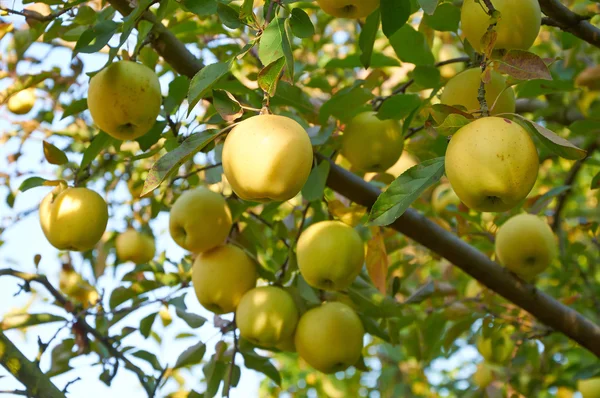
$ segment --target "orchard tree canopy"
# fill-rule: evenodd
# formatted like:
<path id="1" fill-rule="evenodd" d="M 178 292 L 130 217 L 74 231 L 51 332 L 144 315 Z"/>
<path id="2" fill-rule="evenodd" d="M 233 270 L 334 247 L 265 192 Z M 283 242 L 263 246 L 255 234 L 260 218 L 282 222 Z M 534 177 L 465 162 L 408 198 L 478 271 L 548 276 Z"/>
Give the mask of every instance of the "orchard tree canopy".
<path id="1" fill-rule="evenodd" d="M 32 397 L 99 396 L 164 397 L 262 396 L 335 397 L 600 397 L 600 6 L 597 0 L 47 0 L 40 2 L 0 1 L 0 296 L 3 301 L 0 328 L 0 393 Z"/>

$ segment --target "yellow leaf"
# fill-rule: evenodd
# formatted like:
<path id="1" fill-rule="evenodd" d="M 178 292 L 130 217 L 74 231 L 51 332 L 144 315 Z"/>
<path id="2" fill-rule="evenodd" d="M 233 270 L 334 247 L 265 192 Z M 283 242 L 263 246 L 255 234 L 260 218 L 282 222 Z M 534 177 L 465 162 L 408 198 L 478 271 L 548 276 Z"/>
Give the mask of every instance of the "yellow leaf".
<path id="1" fill-rule="evenodd" d="M 388 258 L 385 246 L 384 239 L 381 228 L 377 227 L 371 227 L 372 236 L 367 245 L 366 265 L 369 276 L 378 290 L 384 294 L 386 293 L 386 283 L 388 267 Z"/>

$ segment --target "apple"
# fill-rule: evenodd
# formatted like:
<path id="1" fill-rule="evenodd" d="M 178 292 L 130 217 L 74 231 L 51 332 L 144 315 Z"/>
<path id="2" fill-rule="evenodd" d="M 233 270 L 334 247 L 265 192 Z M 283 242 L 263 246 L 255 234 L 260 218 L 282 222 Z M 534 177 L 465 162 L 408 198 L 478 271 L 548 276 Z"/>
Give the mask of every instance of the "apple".
<path id="1" fill-rule="evenodd" d="M 539 217 L 529 214 L 520 214 L 511 218 L 499 228 L 496 236 L 495 249 L 499 262 L 507 268 L 525 280 L 531 280 L 546 269 L 557 255 L 558 250 L 555 236 L 547 223 Z"/>
<path id="2" fill-rule="evenodd" d="M 232 219 L 230 210 L 224 198 L 219 194 L 211 191 L 205 187 L 199 187 L 183 193 L 175 202 L 170 211 L 169 230 L 174 241 L 181 247 L 194 253 L 200 253 L 211 249 L 222 244 L 227 237 L 232 225 Z"/>
<path id="3" fill-rule="evenodd" d="M 463 127 L 453 135 L 446 152 L 445 163 L 447 177 L 454 191 L 465 205 L 474 210 L 484 212 L 502 212 L 512 209 L 528 196 L 536 181 L 539 167 L 538 153 L 532 139 L 524 128 L 509 119 L 497 117 L 488 117 L 478 119 Z"/>
<path id="4" fill-rule="evenodd" d="M 454 191 L 449 183 L 442 183 L 435 188 L 432 194 L 431 203 L 434 211 L 438 214 L 443 214 L 447 213 L 447 206 L 453 205 L 458 208 L 460 200 Z"/>
<path id="5" fill-rule="evenodd" d="M 255 287 L 257 276 L 256 266 L 252 259 L 240 248 L 231 244 L 227 244 L 199 254 L 194 261 L 192 272 L 192 281 L 196 295 L 201 305 L 208 310 L 217 314 L 229 313 L 234 311 L 245 293 Z"/>
<path id="6" fill-rule="evenodd" d="M 380 0 L 317 0 L 318 4 L 325 13 L 338 18 L 347 18 L 354 19 L 363 18 L 368 16 L 380 6 Z"/>
<path id="7" fill-rule="evenodd" d="M 296 196 L 305 184 L 312 168 L 313 158 L 312 146 L 307 132 L 299 123 L 288 117 L 267 114 L 251 117 L 237 124 L 228 135 L 223 146 L 222 159 L 224 173 L 234 192 L 241 198 L 245 200 L 260 202 L 275 201 L 286 201 Z"/>
<path id="8" fill-rule="evenodd" d="M 354 117 L 346 126 L 342 138 L 342 155 L 351 163 L 353 167 L 361 171 L 368 172 L 382 172 L 393 166 L 399 159 L 403 151 L 404 143 L 401 126 L 399 122 L 395 120 L 380 120 L 377 116 L 377 112 L 363 112 Z"/>
<path id="9" fill-rule="evenodd" d="M 99 300 L 99 294 L 93 286 L 83 279 L 81 275 L 74 270 L 70 265 L 63 265 L 63 266 L 59 275 L 59 288 L 61 292 L 77 303 L 83 306 L 83 308 L 88 308 L 97 304 Z"/>
<path id="10" fill-rule="evenodd" d="M 302 232 L 297 243 L 297 261 L 300 272 L 309 285 L 319 289 L 328 290 L 342 290 L 348 288 L 358 275 L 363 265 L 365 255 L 363 242 L 359 234 L 351 227 L 339 221 L 322 221 L 312 225 Z"/>
<path id="11" fill-rule="evenodd" d="M 585 380 L 581 379 L 577 381 L 577 387 L 583 398 L 600 398 L 600 377 L 594 377 L 596 378 L 585 379 Z"/>
<path id="12" fill-rule="evenodd" d="M 32 109 L 35 103 L 36 99 L 35 88 L 27 88 L 29 89 L 22 90 L 10 96 L 7 102 L 7 107 L 10 112 L 17 115 L 23 115 L 29 113 Z"/>
<path id="13" fill-rule="evenodd" d="M 92 249 L 98 243 L 105 231 L 108 220 L 108 207 L 103 198 L 96 192 L 86 188 L 70 188 L 62 183 L 42 200 L 39 211 L 40 223 L 45 236 L 52 245 L 60 250 L 85 251 Z"/>
<path id="14" fill-rule="evenodd" d="M 344 370 L 358 362 L 362 353 L 364 332 L 364 328 L 358 315 L 348 306 L 339 302 L 330 302 L 309 310 L 303 314 L 298 323 L 295 338 L 296 349 L 301 358 L 316 370 L 328 374 Z"/>
<path id="15" fill-rule="evenodd" d="M 493 6 L 502 14 L 496 25 L 497 39 L 494 48 L 508 50 L 513 49 L 528 50 L 533 44 L 539 33 L 541 24 L 541 11 L 538 0 L 493 0 Z M 463 33 L 475 50 L 481 53 L 485 50 L 482 46 L 481 41 L 490 24 L 490 18 L 487 14 L 487 7 L 478 0 L 464 0 L 461 15 L 461 25 Z"/>
<path id="16" fill-rule="evenodd" d="M 87 99 L 88 107 L 94 122 L 102 131 L 119 140 L 134 140 L 146 134 L 153 126 L 160 111 L 162 100 L 160 84 L 157 76 L 153 70 L 142 64 L 130 61 L 119 61 L 109 65 L 91 78 L 89 86 Z"/>
<path id="17" fill-rule="evenodd" d="M 266 348 L 273 348 L 289 340 L 295 331 L 298 320 L 298 311 L 294 299 L 288 292 L 281 288 L 273 286 L 261 286 L 248 291 L 242 298 L 236 310 L 236 321 L 241 336 L 255 345 Z"/>
<path id="18" fill-rule="evenodd" d="M 511 338 L 511 333 L 510 328 L 506 328 L 493 331 L 491 335 L 485 338 L 481 333 L 476 340 L 476 345 L 479 352 L 487 362 L 499 364 L 505 364 L 512 356 L 515 344 Z"/>
<path id="19" fill-rule="evenodd" d="M 491 384 L 494 379 L 494 374 L 491 367 L 487 363 L 483 362 L 479 364 L 478 363 L 476 371 L 473 376 L 474 383 L 480 388 L 484 389 L 490 384 Z"/>
<path id="20" fill-rule="evenodd" d="M 451 106 L 462 106 L 469 112 L 480 111 L 480 105 L 478 99 L 478 92 L 481 82 L 481 70 L 478 68 L 470 68 L 458 74 L 447 82 L 440 97 L 440 103 Z M 485 97 L 491 116 L 504 113 L 515 113 L 516 105 L 515 93 L 512 87 L 506 87 L 506 81 L 505 77 L 495 71 L 491 71 L 491 81 L 485 85 L 486 93 Z M 434 113 L 434 117 L 439 125 L 443 122 Z"/>
<path id="21" fill-rule="evenodd" d="M 118 236 L 115 243 L 117 256 L 121 261 L 130 261 L 136 264 L 142 264 L 147 263 L 153 259 L 155 254 L 155 242 L 152 236 L 139 232 L 133 229 L 129 229 Z"/>

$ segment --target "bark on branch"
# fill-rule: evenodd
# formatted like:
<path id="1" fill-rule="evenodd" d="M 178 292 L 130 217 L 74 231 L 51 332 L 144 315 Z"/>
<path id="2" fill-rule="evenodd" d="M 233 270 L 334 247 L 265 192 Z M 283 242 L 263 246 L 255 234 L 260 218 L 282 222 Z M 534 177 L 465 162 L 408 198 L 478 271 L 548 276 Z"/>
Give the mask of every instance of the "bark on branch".
<path id="1" fill-rule="evenodd" d="M 560 29 L 570 33 L 595 46 L 600 48 L 600 29 L 599 29 L 586 20 L 587 17 L 576 14 L 558 0 L 538 0 L 544 14 L 550 18 L 543 20 L 546 24 L 559 27 Z"/>

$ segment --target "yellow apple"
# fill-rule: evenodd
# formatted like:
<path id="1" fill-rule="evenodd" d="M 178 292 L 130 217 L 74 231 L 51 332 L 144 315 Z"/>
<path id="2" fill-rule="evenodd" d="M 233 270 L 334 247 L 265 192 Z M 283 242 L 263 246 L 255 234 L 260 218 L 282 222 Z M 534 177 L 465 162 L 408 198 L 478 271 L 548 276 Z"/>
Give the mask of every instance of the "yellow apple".
<path id="1" fill-rule="evenodd" d="M 494 0 L 492 5 L 502 14 L 497 23 L 496 30 L 498 34 L 494 49 L 515 49 L 528 50 L 533 44 L 540 30 L 541 22 L 541 11 L 538 0 Z M 483 3 L 476 0 L 464 0 L 461 15 L 461 26 L 465 36 L 476 51 L 483 52 L 481 41 L 490 24 L 490 17 L 486 14 L 487 8 Z"/>
<path id="2" fill-rule="evenodd" d="M 295 331 L 298 320 L 298 311 L 293 298 L 288 292 L 278 287 L 270 286 L 265 286 L 252 289 L 243 296 L 236 310 L 236 322 L 242 337 L 254 344 L 261 347 L 272 348 L 289 340 Z"/>
<path id="3" fill-rule="evenodd" d="M 114 138 L 121 140 L 133 140 L 146 134 L 153 126 L 160 111 L 162 100 L 160 84 L 157 76 L 153 70 L 142 64 L 129 61 L 120 61 L 111 64 L 92 77 L 90 81 L 87 101 L 89 109 L 95 124 L 102 130 Z"/>
<path id="4" fill-rule="evenodd" d="M 573 392 L 572 390 L 566 387 L 562 386 L 560 387 L 558 387 L 556 394 L 556 398 L 573 398 L 574 393 Z"/>
<path id="5" fill-rule="evenodd" d="M 103 198 L 96 192 L 86 188 L 71 188 L 62 185 L 57 187 L 42 200 L 39 211 L 40 223 L 45 236 L 52 245 L 60 250 L 85 251 L 92 249 L 98 242 L 104 233 L 108 222 L 108 207 Z"/>
<path id="6" fill-rule="evenodd" d="M 351 163 L 353 167 L 359 170 L 364 171 L 382 172 L 393 166 L 399 159 L 403 151 L 404 143 L 401 126 L 399 122 L 395 120 L 382 120 L 378 119 L 375 112 L 365 112 L 356 116 L 346 125 L 342 139 L 342 155 Z"/>
<path id="7" fill-rule="evenodd" d="M 301 316 L 296 332 L 295 341 L 298 354 L 311 366 L 321 372 L 329 374 L 344 370 L 356 364 L 360 358 L 363 346 L 364 327 L 358 315 L 348 306 L 339 302 L 330 302 L 310 310 Z"/>
<path id="8" fill-rule="evenodd" d="M 499 228 L 496 236 L 495 249 L 499 262 L 508 269 L 526 280 L 531 280 L 546 269 L 557 255 L 557 246 L 556 239 L 549 225 L 539 217 L 529 214 L 521 214 L 511 218 Z"/>
<path id="9" fill-rule="evenodd" d="M 491 366 L 484 362 L 477 365 L 477 369 L 473 376 L 474 383 L 480 388 L 484 389 L 490 384 L 491 384 L 494 379 L 494 375 Z"/>
<path id="10" fill-rule="evenodd" d="M 355 19 L 367 17 L 369 15 L 378 8 L 380 4 L 380 0 L 317 0 L 318 4 L 324 12 L 334 17 Z"/>
<path id="11" fill-rule="evenodd" d="M 275 346 L 280 351 L 293 353 L 296 352 L 295 341 L 295 334 L 292 334 L 286 339 Z"/>
<path id="12" fill-rule="evenodd" d="M 192 271 L 192 280 L 196 295 L 201 305 L 208 310 L 218 314 L 230 313 L 234 311 L 245 293 L 256 286 L 257 275 L 256 266 L 251 258 L 239 247 L 227 244 L 202 253 L 196 257 Z"/>
<path id="13" fill-rule="evenodd" d="M 185 249 L 195 253 L 204 252 L 222 244 L 227 237 L 232 225 L 232 220 L 230 210 L 224 198 L 219 194 L 211 191 L 205 187 L 199 187 L 182 194 L 175 202 L 170 212 L 169 229 L 171 236 L 178 245 Z"/>
<path id="14" fill-rule="evenodd" d="M 511 333 L 508 327 L 504 329 L 493 331 L 491 335 L 486 338 L 481 333 L 476 340 L 476 345 L 479 352 L 487 362 L 499 364 L 504 364 L 511 359 L 515 344 L 511 338 Z"/>
<path id="15" fill-rule="evenodd" d="M 583 398 L 600 398 L 600 377 L 595 377 L 597 378 L 592 378 L 584 380 L 578 380 L 577 385 L 578 389 L 581 394 Z"/>
<path id="16" fill-rule="evenodd" d="M 418 160 L 409 153 L 403 150 L 403 153 L 395 164 L 389 168 L 386 172 L 391 175 L 395 178 L 397 178 L 409 169 L 415 166 L 419 163 Z"/>
<path id="17" fill-rule="evenodd" d="M 22 90 L 9 97 L 7 104 L 7 107 L 10 112 L 17 115 L 23 115 L 29 113 L 32 109 L 35 103 L 36 99 L 35 88 L 30 88 L 28 89 Z"/>
<path id="18" fill-rule="evenodd" d="M 431 203 L 433 208 L 435 212 L 439 214 L 443 214 L 447 212 L 447 207 L 451 205 L 458 207 L 460 203 L 460 200 L 454 191 L 449 183 L 442 183 L 434 189 L 432 194 Z"/>
<path id="19" fill-rule="evenodd" d="M 155 242 L 152 236 L 139 232 L 133 229 L 129 229 L 118 236 L 115 243 L 117 256 L 121 261 L 130 261 L 136 264 L 143 264 L 153 260 L 155 253 Z"/>
<path id="20" fill-rule="evenodd" d="M 302 232 L 297 244 L 297 259 L 299 270 L 308 284 L 316 288 L 326 290 L 343 290 L 350 286 L 362 268 L 364 260 L 364 244 L 359 234 L 351 227 L 339 221 L 322 221 L 312 225 Z"/>
<path id="21" fill-rule="evenodd" d="M 448 81 L 440 97 L 440 103 L 451 106 L 462 106 L 469 112 L 480 111 L 480 105 L 478 99 L 478 92 L 481 81 L 481 70 L 478 68 L 471 68 L 460 73 Z M 491 115 L 495 115 L 505 113 L 515 113 L 516 105 L 515 93 L 512 87 L 506 88 L 506 81 L 505 77 L 495 71 L 491 71 L 491 81 L 485 85 L 486 93 L 486 101 Z M 436 117 L 438 123 L 443 122 Z"/>
<path id="22" fill-rule="evenodd" d="M 453 135 L 446 152 L 445 163 L 446 173 L 453 189 L 464 204 L 473 210 L 485 212 L 502 212 L 512 209 L 528 196 L 536 181 L 539 167 L 539 159 L 535 145 L 526 130 L 518 124 L 508 119 L 496 117 L 478 119 L 463 127 Z"/>
<path id="23" fill-rule="evenodd" d="M 222 160 L 224 173 L 234 192 L 241 198 L 245 200 L 264 202 L 272 200 L 277 201 L 286 201 L 297 195 L 307 180 L 311 170 L 313 161 L 312 145 L 305 129 L 293 119 L 287 117 L 274 115 L 258 115 L 245 120 L 239 124 L 230 132 L 225 141 L 222 156 Z"/>

